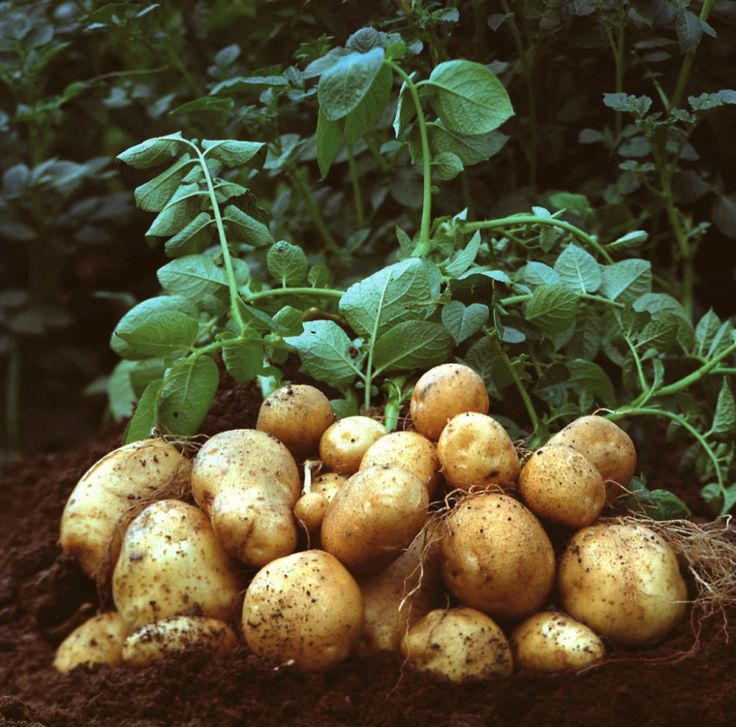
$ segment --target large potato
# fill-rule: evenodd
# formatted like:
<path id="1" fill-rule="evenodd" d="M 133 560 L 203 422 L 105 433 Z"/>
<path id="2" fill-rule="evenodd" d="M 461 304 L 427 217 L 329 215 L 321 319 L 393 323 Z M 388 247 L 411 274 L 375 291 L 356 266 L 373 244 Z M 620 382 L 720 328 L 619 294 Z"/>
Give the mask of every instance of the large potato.
<path id="1" fill-rule="evenodd" d="M 384 567 L 397 558 L 401 551 L 409 545 L 425 523 L 427 517 L 428 495 L 424 483 L 412 473 L 398 467 L 382 467 L 376 466 L 361 470 L 350 478 L 338 492 L 326 512 L 322 523 L 321 534 L 322 548 L 336 557 L 352 571 L 366 574 Z"/>
<path id="2" fill-rule="evenodd" d="M 468 412 L 489 413 L 489 396 L 483 379 L 472 369 L 464 365 L 453 363 L 449 363 L 434 367 L 421 376 L 415 385 L 410 403 L 410 415 L 417 431 L 433 441 L 437 441 L 448 420 L 461 413 Z"/>
<path id="3" fill-rule="evenodd" d="M 436 446 L 425 437 L 415 432 L 407 431 L 398 431 L 387 435 L 377 440 L 365 453 L 360 465 L 360 470 L 377 466 L 396 466 L 406 469 L 414 474 L 424 482 L 430 498 L 435 492 L 439 483 L 439 462 Z"/>
<path id="4" fill-rule="evenodd" d="M 551 543 L 540 523 L 528 509 L 510 496 L 489 493 L 468 497 L 452 510 L 446 519 L 446 532 L 441 544 L 443 578 L 448 589 L 464 604 L 482 611 L 495 618 L 519 619 L 539 610 L 544 604 L 554 583 L 555 559 Z"/>
<path id="5" fill-rule="evenodd" d="M 128 632 L 150 623 L 172 616 L 185 615 L 209 616 L 224 621 L 230 618 L 238 602 L 242 583 L 233 570 L 231 559 L 216 539 L 206 515 L 196 507 L 177 500 L 162 500 L 147 507 L 129 525 L 113 575 L 113 598 Z"/>
<path id="6" fill-rule="evenodd" d="M 256 429 L 273 435 L 286 446 L 297 460 L 302 460 L 317 452 L 321 438 L 326 429 L 335 421 L 335 416 L 328 399 L 323 393 L 313 386 L 295 384 L 282 387 L 274 392 L 264 400 L 259 411 Z"/>
<path id="7" fill-rule="evenodd" d="M 510 642 L 513 651 L 515 664 L 521 668 L 535 671 L 552 672 L 568 670 L 578 670 L 599 662 L 605 657 L 605 648 L 603 642 L 591 629 L 566 615 L 559 612 L 548 611 L 536 614 L 525 620 L 513 631 Z"/>
<path id="8" fill-rule="evenodd" d="M 472 679 L 484 679 L 493 675 L 508 676 L 513 672 L 513 661 L 510 646 L 505 636 L 496 623 L 485 614 L 471 608 L 435 609 L 413 626 L 403 640 L 401 646 L 402 654 L 420 670 L 444 676 L 454 682 L 462 682 Z"/>
<path id="9" fill-rule="evenodd" d="M 443 430 L 438 441 L 437 450 L 442 467 L 442 473 L 449 486 L 467 491 L 473 488 L 487 488 L 493 485 L 506 486 L 515 486 L 520 470 L 519 458 L 510 437 L 502 426 L 489 416 L 479 413 L 470 412 L 460 414 L 451 419 Z"/>
<path id="10" fill-rule="evenodd" d="M 248 647 L 256 654 L 282 664 L 292 661 L 299 667 L 306 670 L 319 670 L 326 669 L 344 660 L 348 655 L 360 633 L 363 616 L 363 603 L 360 589 L 351 575 L 335 557 L 321 550 L 309 550 L 275 560 L 259 571 L 250 583 L 245 596 L 242 614 L 242 631 Z"/>
<path id="11" fill-rule="evenodd" d="M 608 502 L 623 494 L 636 470 L 637 457 L 634 445 L 629 435 L 614 423 L 603 417 L 590 415 L 578 418 L 548 440 L 548 445 L 567 445 L 572 447 L 588 459 L 599 471 L 606 485 Z"/>
<path id="12" fill-rule="evenodd" d="M 337 473 L 349 476 L 358 471 L 363 457 L 368 448 L 379 439 L 387 434 L 387 430 L 383 424 L 369 417 L 361 416 L 352 416 L 340 420 L 331 425 L 323 434 L 320 440 L 319 450 L 321 459 L 329 469 Z"/>
<path id="13" fill-rule="evenodd" d="M 577 529 L 590 525 L 597 519 L 606 502 L 606 489 L 602 478 L 596 467 L 572 447 L 548 445 L 539 449 L 526 461 L 519 478 L 519 491 L 531 511 L 541 518 Z"/>
<path id="14" fill-rule="evenodd" d="M 101 584 L 107 581 L 117 558 L 125 529 L 132 518 L 143 506 L 157 499 L 182 495 L 189 489 L 190 463 L 176 448 L 161 439 L 148 439 L 123 446 L 107 454 L 90 468 L 77 483 L 66 504 L 61 521 L 60 543 L 63 551 L 77 559 L 86 574 Z"/>
<path id="15" fill-rule="evenodd" d="M 107 612 L 91 618 L 72 631 L 57 649 L 53 665 L 57 670 L 65 674 L 80 664 L 106 664 L 110 666 L 118 666 L 122 661 L 122 654 L 125 635 L 125 627 L 122 619 L 117 612 Z"/>
<path id="16" fill-rule="evenodd" d="M 650 644 L 661 640 L 683 618 L 687 605 L 687 587 L 680 573 L 677 557 L 663 538 L 643 525 L 604 522 L 580 530 L 571 540 L 561 560 L 559 572 L 559 591 L 566 611 L 601 635 L 618 644 L 631 645 Z"/>
<path id="17" fill-rule="evenodd" d="M 269 434 L 255 430 L 243 429 L 223 432 L 211 437 L 202 447 L 195 458 L 192 473 L 192 489 L 196 501 L 209 516 L 218 539 L 229 553 L 250 565 L 261 566 L 276 558 L 293 552 L 297 544 L 297 526 L 292 512 L 301 490 L 299 471 L 294 459 L 286 447 Z"/>

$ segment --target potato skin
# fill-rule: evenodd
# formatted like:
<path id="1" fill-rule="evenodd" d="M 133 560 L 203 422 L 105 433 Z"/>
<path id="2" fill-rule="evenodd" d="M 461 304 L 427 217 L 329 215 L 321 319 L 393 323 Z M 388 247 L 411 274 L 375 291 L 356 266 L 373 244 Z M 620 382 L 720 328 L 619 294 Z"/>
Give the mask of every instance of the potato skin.
<path id="1" fill-rule="evenodd" d="M 346 476 L 332 472 L 328 472 L 315 478 L 312 482 L 310 491 L 303 494 L 294 506 L 294 514 L 300 524 L 311 534 L 315 534 L 319 532 L 324 515 L 330 503 L 339 489 L 347 480 Z"/>
<path id="2" fill-rule="evenodd" d="M 60 541 L 63 552 L 76 558 L 85 573 L 101 585 L 107 582 L 117 559 L 123 535 L 128 523 L 143 505 L 153 500 L 185 493 L 189 487 L 191 464 L 176 448 L 161 439 L 148 439 L 123 446 L 107 454 L 88 469 L 76 485 L 67 502 L 61 520 Z"/>
<path id="3" fill-rule="evenodd" d="M 515 448 L 508 434 L 500 424 L 490 417 L 479 413 L 470 412 L 457 415 L 449 421 L 440 436 L 437 447 L 438 454 L 442 467 L 442 472 L 449 486 L 467 491 L 473 488 L 486 488 L 495 485 L 514 487 L 520 471 L 519 459 Z"/>
<path id="4" fill-rule="evenodd" d="M 511 497 L 492 493 L 483 493 L 465 499 L 451 511 L 445 521 L 446 531 L 441 543 L 443 579 L 449 591 L 464 604 L 482 611 L 493 617 L 512 620 L 520 619 L 537 611 L 543 606 L 553 586 L 555 573 L 555 558 L 551 543 L 540 523 L 528 509 Z"/>
<path id="5" fill-rule="evenodd" d="M 428 496 L 426 488 L 420 479 L 407 470 L 396 467 L 377 467 L 366 468 L 352 476 L 337 493 L 327 509 L 322 523 L 321 534 L 322 548 L 336 557 L 351 571 L 364 574 L 376 572 L 397 558 L 403 549 L 409 545 L 422 527 L 427 518 Z"/>
<path id="6" fill-rule="evenodd" d="M 415 385 L 410 403 L 410 414 L 415 427 L 418 432 L 433 441 L 437 441 L 448 420 L 461 413 L 468 412 L 488 413 L 490 404 L 487 389 L 483 380 L 474 370 L 462 364 L 449 363 L 434 367 L 421 376 Z"/>
<path id="7" fill-rule="evenodd" d="M 633 646 L 651 644 L 661 640 L 682 618 L 686 610 L 687 588 L 680 572 L 676 556 L 664 539 L 643 525 L 602 522 L 581 530 L 573 537 L 563 555 L 559 570 L 559 590 L 565 611 L 614 643 Z"/>
<path id="8" fill-rule="evenodd" d="M 317 452 L 321 438 L 326 429 L 335 421 L 335 416 L 328 399 L 319 389 L 309 385 L 293 384 L 278 389 L 264 400 L 260 408 L 256 425 L 256 429 L 273 435 L 286 446 L 295 458 L 300 461 Z"/>
<path id="9" fill-rule="evenodd" d="M 397 431 L 389 434 L 376 441 L 366 452 L 360 464 L 360 470 L 376 466 L 397 466 L 409 470 L 423 481 L 431 498 L 437 489 L 440 479 L 438 472 L 440 466 L 436 446 L 429 440 L 416 432 L 406 431 Z"/>
<path id="10" fill-rule="evenodd" d="M 590 628 L 560 612 L 546 611 L 532 616 L 517 626 L 511 635 L 510 642 L 513 651 L 515 664 L 520 668 L 533 671 L 550 672 L 581 669 L 599 662 L 605 658 L 605 647 L 602 641 Z"/>
<path id="11" fill-rule="evenodd" d="M 510 646 L 502 631 L 494 621 L 485 614 L 470 608 L 453 608 L 433 610 L 412 627 L 402 641 L 401 648 L 402 654 L 421 671 L 428 671 L 458 683 L 474 679 L 484 679 L 493 675 L 508 676 L 513 672 L 513 661 Z"/>
<path id="12" fill-rule="evenodd" d="M 122 651 L 123 661 L 130 666 L 145 667 L 175 653 L 179 653 L 192 649 L 206 650 L 214 653 L 225 654 L 236 648 L 238 641 L 236 634 L 230 626 L 224 622 L 216 619 L 197 616 L 175 616 L 146 625 L 135 631 L 126 638 Z"/>
<path id="13" fill-rule="evenodd" d="M 118 666 L 122 661 L 123 644 L 125 637 L 125 627 L 121 616 L 116 612 L 107 612 L 95 616 L 86 621 L 69 634 L 57 649 L 53 665 L 61 673 L 66 674 L 79 664 L 106 664 L 113 667 Z"/>
<path id="14" fill-rule="evenodd" d="M 387 434 L 387 430 L 383 424 L 369 417 L 361 416 L 352 416 L 340 420 L 331 425 L 323 434 L 320 440 L 319 450 L 321 459 L 328 468 L 336 473 L 349 476 L 358 471 L 363 457 L 368 448 L 379 439 Z"/>
<path id="15" fill-rule="evenodd" d="M 635 447 L 629 435 L 614 423 L 603 417 L 590 415 L 578 418 L 548 440 L 548 445 L 570 445 L 588 459 L 599 471 L 606 485 L 608 503 L 625 493 L 623 489 L 627 487 L 636 470 L 637 458 Z"/>
<path id="16" fill-rule="evenodd" d="M 600 473 L 585 457 L 571 447 L 550 445 L 537 449 L 526 462 L 519 477 L 519 492 L 531 511 L 540 518 L 578 529 L 592 524 L 597 518 L 606 502 L 606 489 Z"/>
<path id="17" fill-rule="evenodd" d="M 196 507 L 177 500 L 162 500 L 147 507 L 131 523 L 127 530 L 113 576 L 113 599 L 129 633 L 145 625 L 171 616 L 186 615 L 202 615 L 224 620 L 230 618 L 238 602 L 242 583 L 233 570 L 233 562 L 216 539 L 206 515 Z"/>
<path id="18" fill-rule="evenodd" d="M 360 633 L 363 616 L 363 599 L 358 585 L 344 566 L 333 556 L 321 550 L 308 550 L 275 560 L 259 571 L 250 583 L 245 596 L 242 613 L 242 629 L 246 643 L 253 653 L 281 664 L 293 660 L 302 670 L 325 670 L 346 659 Z"/>

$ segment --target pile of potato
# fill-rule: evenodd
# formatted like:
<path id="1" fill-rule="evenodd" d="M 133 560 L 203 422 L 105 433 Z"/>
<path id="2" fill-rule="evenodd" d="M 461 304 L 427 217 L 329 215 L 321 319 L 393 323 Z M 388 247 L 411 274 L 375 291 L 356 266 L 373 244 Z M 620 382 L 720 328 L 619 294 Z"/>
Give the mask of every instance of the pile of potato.
<path id="1" fill-rule="evenodd" d="M 570 424 L 522 462 L 505 429 L 488 415 L 489 399 L 482 379 L 465 365 L 445 364 L 426 372 L 415 385 L 409 411 L 415 430 L 388 433 L 380 422 L 359 415 L 336 421 L 327 397 L 312 386 L 287 385 L 263 401 L 255 430 L 230 430 L 211 437 L 190 461 L 164 440 L 153 439 L 121 447 L 98 462 L 81 479 L 66 505 L 61 524 L 61 545 L 102 588 L 111 582 L 116 611 L 100 614 L 78 628 L 59 647 L 54 665 L 64 672 L 81 663 L 145 665 L 169 653 L 195 647 L 225 653 L 244 640 L 250 650 L 278 665 L 291 664 L 306 670 L 328 669 L 350 656 L 398 650 L 415 666 L 457 681 L 511 673 L 515 667 L 546 671 L 584 668 L 605 658 L 605 642 L 633 646 L 658 642 L 683 618 L 688 593 L 675 555 L 665 541 L 647 527 L 598 519 L 604 507 L 624 489 L 635 471 L 636 453 L 628 435 L 605 418 L 587 415 Z M 557 557 L 547 530 L 554 532 L 560 553 Z"/>

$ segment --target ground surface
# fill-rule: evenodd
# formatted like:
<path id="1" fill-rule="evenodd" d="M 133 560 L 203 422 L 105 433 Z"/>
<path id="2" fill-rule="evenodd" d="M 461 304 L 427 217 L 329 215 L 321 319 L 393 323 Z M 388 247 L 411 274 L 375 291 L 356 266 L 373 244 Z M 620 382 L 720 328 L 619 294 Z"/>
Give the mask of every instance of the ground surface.
<path id="1" fill-rule="evenodd" d="M 690 649 L 694 639 L 686 623 L 664 644 L 641 653 L 615 653 L 607 664 L 576 676 L 539 676 L 521 673 L 513 677 L 457 687 L 402 667 L 399 657 L 388 656 L 349 662 L 323 675 L 304 675 L 263 664 L 243 648 L 223 659 L 195 653 L 145 669 L 79 668 L 65 678 L 50 667 L 56 645 L 97 608 L 98 594 L 73 563 L 61 556 L 57 543 L 59 520 L 69 492 L 89 465 L 119 444 L 121 429 L 106 432 L 73 451 L 29 459 L 4 472 L 0 489 L 0 724 L 65 726 L 94 725 L 318 725 L 569 725 L 732 724 L 736 714 L 736 628 L 732 628 L 729 640 L 720 620 L 705 624 L 696 655 L 663 663 L 659 660 Z M 203 429 L 206 433 L 253 425 L 258 399 L 252 388 L 225 384 Z"/>

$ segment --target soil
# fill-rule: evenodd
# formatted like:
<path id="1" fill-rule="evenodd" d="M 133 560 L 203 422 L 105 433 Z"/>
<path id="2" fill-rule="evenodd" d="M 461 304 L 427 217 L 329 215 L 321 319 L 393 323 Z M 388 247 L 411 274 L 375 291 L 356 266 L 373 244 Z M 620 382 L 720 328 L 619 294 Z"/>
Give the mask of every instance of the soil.
<path id="1" fill-rule="evenodd" d="M 55 648 L 72 629 L 95 612 L 99 602 L 96 590 L 72 561 L 62 556 L 57 544 L 59 520 L 66 499 L 81 475 L 93 462 L 120 443 L 122 427 L 106 431 L 72 452 L 41 455 L 13 466 L 4 473 L 0 497 L 0 724 L 65 726 L 94 725 L 269 725 L 577 725 L 591 722 L 597 725 L 732 724 L 736 713 L 736 627 L 726 627 L 719 617 L 705 623 L 696 650 L 689 624 L 685 622 L 664 644 L 639 652 L 611 651 L 612 658 L 601 666 L 576 675 L 541 676 L 522 672 L 510 678 L 456 686 L 403 666 L 400 657 L 392 655 L 349 661 L 326 673 L 307 675 L 261 662 L 243 647 L 225 658 L 194 652 L 140 670 L 79 667 L 66 677 L 50 668 Z M 253 424 L 259 401 L 257 390 L 226 380 L 203 427 L 205 434 Z"/>

